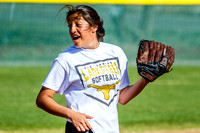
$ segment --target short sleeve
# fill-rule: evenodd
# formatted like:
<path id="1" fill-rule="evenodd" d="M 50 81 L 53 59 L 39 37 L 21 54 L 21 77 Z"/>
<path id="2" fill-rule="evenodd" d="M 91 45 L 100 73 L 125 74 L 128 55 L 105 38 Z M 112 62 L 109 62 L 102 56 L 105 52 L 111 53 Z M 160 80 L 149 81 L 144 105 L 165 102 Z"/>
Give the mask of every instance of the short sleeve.
<path id="1" fill-rule="evenodd" d="M 67 77 L 67 73 L 60 63 L 56 60 L 55 60 L 47 76 L 42 84 L 42 86 L 43 86 L 56 91 L 56 93 L 60 94 L 64 94 L 63 93 L 67 87 L 69 83 L 69 81 Z"/>
<path id="2" fill-rule="evenodd" d="M 128 66 L 128 60 L 125 54 L 121 48 L 120 47 L 118 54 L 119 52 L 119 60 L 120 64 L 121 76 L 121 80 L 119 86 L 119 90 L 123 89 L 128 86 L 129 86 L 130 82 L 129 80 L 127 68 Z"/>

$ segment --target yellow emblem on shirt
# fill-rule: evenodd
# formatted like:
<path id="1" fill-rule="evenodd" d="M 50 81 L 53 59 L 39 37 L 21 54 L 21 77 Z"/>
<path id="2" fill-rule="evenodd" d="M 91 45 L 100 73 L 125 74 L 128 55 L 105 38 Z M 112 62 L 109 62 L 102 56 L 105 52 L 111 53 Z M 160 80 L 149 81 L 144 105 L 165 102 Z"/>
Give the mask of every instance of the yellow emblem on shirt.
<path id="1" fill-rule="evenodd" d="M 120 81 L 119 79 L 115 84 L 109 85 L 98 86 L 96 85 L 88 85 L 88 87 L 92 87 L 97 89 L 97 91 L 102 91 L 104 95 L 104 98 L 107 100 L 109 100 L 109 92 L 111 89 L 115 89 L 115 87 Z"/>

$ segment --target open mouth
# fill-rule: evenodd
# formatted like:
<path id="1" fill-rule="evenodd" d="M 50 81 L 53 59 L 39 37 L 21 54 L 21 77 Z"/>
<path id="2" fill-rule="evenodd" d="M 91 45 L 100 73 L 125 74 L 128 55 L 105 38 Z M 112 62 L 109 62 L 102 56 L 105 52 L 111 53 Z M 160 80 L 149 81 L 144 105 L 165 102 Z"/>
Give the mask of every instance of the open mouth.
<path id="1" fill-rule="evenodd" d="M 75 40 L 79 39 L 81 37 L 79 36 L 73 36 L 72 39 Z"/>

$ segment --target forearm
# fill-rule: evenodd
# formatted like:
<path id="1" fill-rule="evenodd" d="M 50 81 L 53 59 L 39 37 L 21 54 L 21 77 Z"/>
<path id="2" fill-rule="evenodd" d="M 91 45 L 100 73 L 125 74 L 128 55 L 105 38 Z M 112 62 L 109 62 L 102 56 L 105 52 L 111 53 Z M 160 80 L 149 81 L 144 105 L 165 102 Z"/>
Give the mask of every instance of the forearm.
<path id="1" fill-rule="evenodd" d="M 141 78 L 141 79 L 136 82 L 136 83 L 132 85 L 127 87 L 120 91 L 119 99 L 119 103 L 123 104 L 123 105 L 127 103 L 132 99 L 138 95 L 144 88 L 149 82 L 150 81 L 148 81 L 143 78 Z"/>
<path id="2" fill-rule="evenodd" d="M 37 106 L 47 112 L 51 114 L 65 118 L 70 118 L 72 112 L 73 113 L 74 111 L 68 108 L 58 104 L 58 103 L 54 101 L 52 97 L 46 95 L 42 95 L 42 91 L 41 93 L 38 97 L 36 101 Z"/>
<path id="3" fill-rule="evenodd" d="M 74 111 L 73 110 L 63 106 L 59 104 L 53 100 L 53 96 L 55 93 L 56 92 L 52 90 L 47 88 L 43 87 L 40 92 L 37 98 L 36 103 L 38 107 L 51 114 L 65 118 L 69 118 L 74 125 L 78 131 L 85 131 L 91 129 L 91 125 L 89 123 L 87 119 L 91 119 L 94 118 L 90 116 L 83 113 L 78 112 Z"/>

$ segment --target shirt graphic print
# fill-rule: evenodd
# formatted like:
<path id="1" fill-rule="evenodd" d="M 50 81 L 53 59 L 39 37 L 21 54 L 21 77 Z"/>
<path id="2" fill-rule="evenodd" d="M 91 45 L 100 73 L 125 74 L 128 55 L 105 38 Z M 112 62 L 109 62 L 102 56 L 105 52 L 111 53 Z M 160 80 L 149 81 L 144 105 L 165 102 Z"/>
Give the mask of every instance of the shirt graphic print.
<path id="1" fill-rule="evenodd" d="M 120 69 L 119 62 L 118 58 L 109 58 L 109 59 L 94 61 L 96 62 L 91 62 L 84 64 L 75 66 L 77 72 L 81 80 L 83 86 L 85 90 L 84 94 L 89 97 L 108 106 L 109 106 L 117 95 L 118 87 L 119 86 L 117 86 L 120 81 Z"/>

